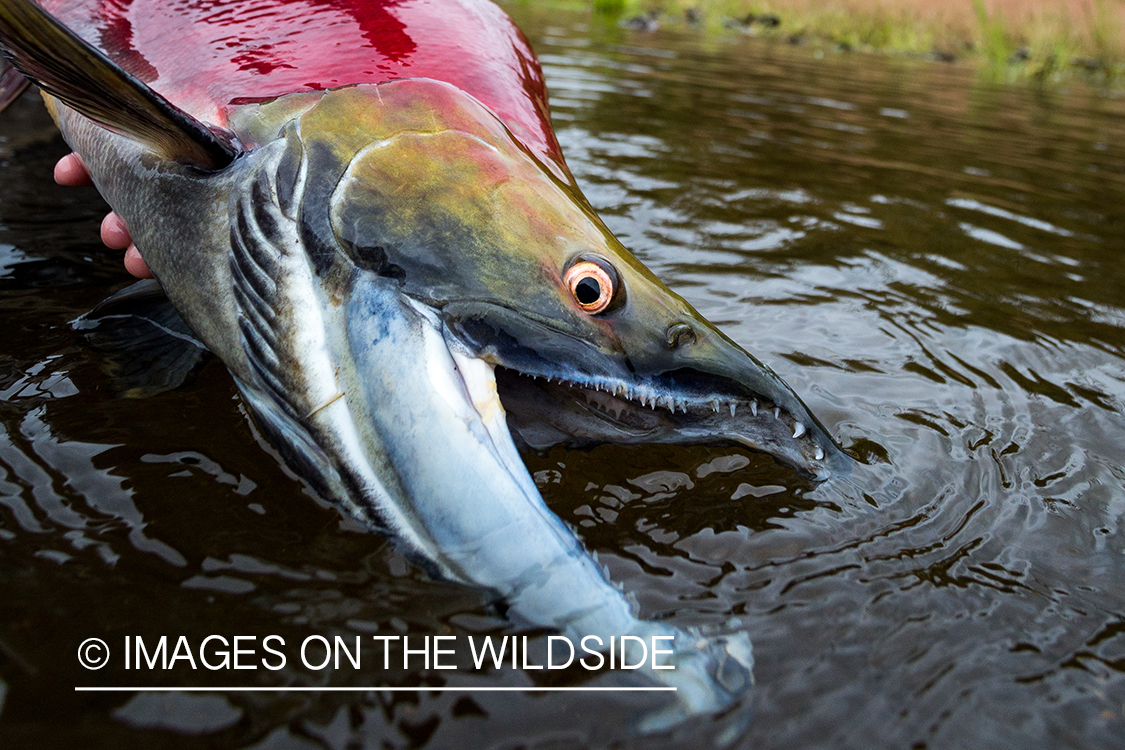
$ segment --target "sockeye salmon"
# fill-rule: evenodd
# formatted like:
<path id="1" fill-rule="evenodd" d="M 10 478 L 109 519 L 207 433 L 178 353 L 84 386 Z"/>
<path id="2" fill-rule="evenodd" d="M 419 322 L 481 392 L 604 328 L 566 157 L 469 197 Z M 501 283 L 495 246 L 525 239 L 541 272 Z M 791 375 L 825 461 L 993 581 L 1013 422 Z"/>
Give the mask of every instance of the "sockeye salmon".
<path id="1" fill-rule="evenodd" d="M 17 69 L 38 84 L 68 144 L 82 156 L 99 191 L 127 223 L 159 286 L 192 332 L 227 366 L 257 424 L 287 462 L 316 491 L 395 543 L 432 574 L 476 587 L 503 601 L 514 620 L 572 637 L 673 636 L 674 650 L 647 678 L 678 689 L 673 702 L 643 719 L 642 729 L 656 729 L 731 706 L 751 685 L 751 648 L 745 633 L 707 636 L 639 618 L 565 524 L 548 510 L 517 452 L 516 441 L 538 449 L 561 443 L 734 443 L 760 450 L 820 481 L 850 462 L 791 389 L 671 291 L 613 237 L 580 192 L 552 133 L 542 72 L 529 45 L 504 12 L 486 0 L 44 0 L 0 0 L 0 40 Z M 11 94 L 17 81 L 7 74 L 0 83 Z"/>

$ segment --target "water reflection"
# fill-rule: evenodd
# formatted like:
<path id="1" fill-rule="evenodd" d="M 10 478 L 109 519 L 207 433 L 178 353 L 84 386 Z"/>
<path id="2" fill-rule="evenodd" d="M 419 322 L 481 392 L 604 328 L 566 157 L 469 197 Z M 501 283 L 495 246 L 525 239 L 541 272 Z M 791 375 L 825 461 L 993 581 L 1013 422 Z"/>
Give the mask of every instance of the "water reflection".
<path id="1" fill-rule="evenodd" d="M 614 216 L 610 225 L 710 318 L 724 321 L 740 342 L 768 359 L 846 439 L 872 441 L 888 461 L 841 483 L 804 493 L 796 517 L 769 528 L 743 522 L 721 504 L 715 514 L 735 527 L 712 536 L 699 531 L 671 544 L 714 575 L 679 569 L 681 579 L 705 583 L 709 611 L 749 611 L 763 673 L 775 671 L 773 687 L 763 687 L 753 746 L 805 744 L 828 735 L 846 747 L 866 741 L 992 742 L 1015 735 L 1033 744 L 1047 737 L 1107 741 L 1122 724 L 1121 638 L 1110 648 L 1124 605 L 1112 582 L 1122 569 L 1120 436 L 1122 424 L 1120 212 L 1122 156 L 1120 103 L 1098 97 L 973 88 L 955 69 L 843 59 L 819 65 L 787 50 L 731 48 L 717 58 L 677 47 L 678 64 L 629 71 L 642 85 L 604 87 L 627 62 L 652 63 L 642 56 L 591 51 L 564 76 L 553 75 L 568 57 L 550 61 L 546 71 L 574 124 L 559 133 L 567 154 L 583 153 L 580 178 L 594 183 L 590 198 Z M 567 107 L 584 76 L 601 74 L 603 88 L 592 103 Z M 1107 626 L 1112 633 L 1095 656 L 1086 640 Z M 770 494 L 775 520 L 797 504 Z M 669 527 L 684 522 L 678 506 L 664 514 Z M 628 557 L 660 556 L 651 542 Z M 674 46 L 677 38 L 655 35 L 652 44 Z M 865 722 L 880 715 L 878 737 Z M 981 717 L 983 705 L 1007 718 Z"/>
<path id="2" fill-rule="evenodd" d="M 979 86 L 960 68 L 865 57 L 808 58 L 802 50 L 665 33 L 643 35 L 512 7 L 541 55 L 551 87 L 557 131 L 573 170 L 614 231 L 670 284 L 791 383 L 836 435 L 868 461 L 847 480 L 812 487 L 760 456 L 723 448 L 620 447 L 527 456 L 540 490 L 653 618 L 717 628 L 738 617 L 755 642 L 758 687 L 744 746 L 1115 746 L 1125 734 L 1125 574 L 1123 428 L 1125 121 L 1121 98 Z M 96 247 L 97 201 L 43 184 L 60 143 L 43 141 L 44 118 L 26 101 L 18 120 L 0 120 L 11 150 L 0 190 L 3 250 L 0 481 L 0 734 L 69 733 L 52 718 L 65 711 L 108 738 L 177 736 L 183 746 L 336 747 L 354 741 L 395 747 L 572 744 L 615 738 L 638 705 L 555 695 L 227 695 L 221 705 L 188 700 L 80 699 L 67 692 L 81 677 L 70 652 L 87 634 L 278 632 L 297 642 L 309 633 L 509 633 L 472 592 L 429 580 L 384 544 L 310 499 L 254 436 L 222 367 L 207 364 L 187 387 L 145 401 L 115 399 L 95 356 L 66 325 L 124 281 Z M 517 672 L 469 674 L 484 686 L 528 684 Z M 716 728 L 704 724 L 685 737 L 632 741 L 641 745 L 697 743 Z M 402 684 L 440 684 L 444 677 L 418 671 L 387 675 Z M 369 684 L 370 675 L 339 672 L 331 684 Z M 324 677 L 293 671 L 297 683 Z"/>

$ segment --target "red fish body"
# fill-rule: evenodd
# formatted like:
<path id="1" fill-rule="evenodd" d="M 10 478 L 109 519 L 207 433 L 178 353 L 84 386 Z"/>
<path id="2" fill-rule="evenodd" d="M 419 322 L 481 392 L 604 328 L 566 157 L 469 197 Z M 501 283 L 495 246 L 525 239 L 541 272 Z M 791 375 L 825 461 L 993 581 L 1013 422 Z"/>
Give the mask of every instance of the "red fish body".
<path id="1" fill-rule="evenodd" d="M 266 101 L 286 94 L 407 78 L 428 78 L 450 83 L 488 106 L 535 156 L 562 164 L 562 155 L 550 126 L 545 87 L 538 62 L 526 39 L 506 14 L 490 0 L 42 0 L 43 7 L 118 64 L 180 108 L 203 121 L 225 127 L 232 109 L 245 103 Z"/>

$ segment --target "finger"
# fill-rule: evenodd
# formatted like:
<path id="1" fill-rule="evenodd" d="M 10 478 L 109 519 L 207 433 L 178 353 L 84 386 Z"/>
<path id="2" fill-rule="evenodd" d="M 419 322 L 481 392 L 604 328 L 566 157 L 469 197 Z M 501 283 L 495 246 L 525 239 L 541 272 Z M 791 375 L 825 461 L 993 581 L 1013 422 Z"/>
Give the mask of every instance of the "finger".
<path id="1" fill-rule="evenodd" d="M 153 278 L 153 274 L 134 245 L 129 245 L 125 254 L 124 263 L 126 270 L 132 275 L 139 278 Z"/>
<path id="2" fill-rule="evenodd" d="M 61 158 L 56 164 L 54 170 L 54 179 L 58 184 L 68 186 L 89 186 L 93 184 L 88 171 L 80 156 L 74 152 Z"/>
<path id="3" fill-rule="evenodd" d="M 122 250 L 128 248 L 132 241 L 129 231 L 124 221 L 115 213 L 111 212 L 103 220 L 100 231 L 102 242 L 108 247 L 115 250 Z"/>

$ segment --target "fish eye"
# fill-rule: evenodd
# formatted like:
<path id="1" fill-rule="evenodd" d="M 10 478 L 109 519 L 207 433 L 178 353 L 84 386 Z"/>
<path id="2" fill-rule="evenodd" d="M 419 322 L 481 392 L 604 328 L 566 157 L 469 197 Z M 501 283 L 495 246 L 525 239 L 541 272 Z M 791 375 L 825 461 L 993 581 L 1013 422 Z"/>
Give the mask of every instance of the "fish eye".
<path id="1" fill-rule="evenodd" d="M 564 280 L 572 296 L 580 309 L 590 314 L 597 314 L 603 312 L 613 300 L 617 288 L 616 274 L 609 264 L 599 259 L 581 258 L 565 272 Z"/>

